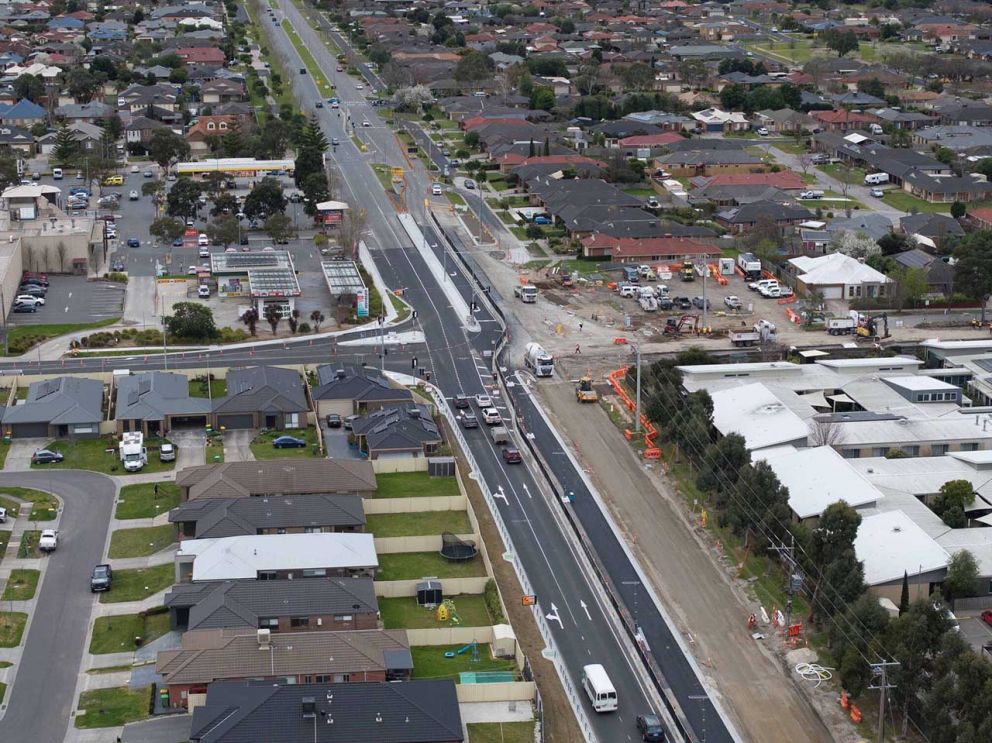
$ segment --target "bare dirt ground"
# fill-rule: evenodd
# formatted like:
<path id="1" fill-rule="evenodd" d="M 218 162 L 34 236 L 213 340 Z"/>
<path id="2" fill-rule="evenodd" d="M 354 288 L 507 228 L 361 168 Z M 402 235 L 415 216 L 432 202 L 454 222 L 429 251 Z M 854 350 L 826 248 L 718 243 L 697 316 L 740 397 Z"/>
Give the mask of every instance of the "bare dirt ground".
<path id="1" fill-rule="evenodd" d="M 606 500 L 621 531 L 644 568 L 681 633 L 691 645 L 709 683 L 733 716 L 746 740 L 794 742 L 854 741 L 860 739 L 832 704 L 817 705 L 828 717 L 829 728 L 797 687 L 801 682 L 784 670 L 783 662 L 747 632 L 746 617 L 758 607 L 733 576 L 733 567 L 721 564 L 718 555 L 689 521 L 679 497 L 672 492 L 663 475 L 645 468 L 601 407 L 576 405 L 572 386 L 566 382 L 541 381 L 538 389 L 555 423 Z"/>
<path id="2" fill-rule="evenodd" d="M 506 550 L 487 505 L 476 483 L 466 477 L 463 482 L 479 524 L 481 535 L 489 555 L 495 579 L 500 589 L 517 640 L 530 661 L 534 676 L 540 692 L 544 710 L 544 740 L 550 743 L 575 743 L 583 738 L 554 665 L 542 657 L 541 652 L 545 645 L 530 610 L 510 598 L 524 594 L 513 568 L 500 557 Z M 463 472 L 468 472 L 464 459 L 458 456 L 459 464 Z"/>

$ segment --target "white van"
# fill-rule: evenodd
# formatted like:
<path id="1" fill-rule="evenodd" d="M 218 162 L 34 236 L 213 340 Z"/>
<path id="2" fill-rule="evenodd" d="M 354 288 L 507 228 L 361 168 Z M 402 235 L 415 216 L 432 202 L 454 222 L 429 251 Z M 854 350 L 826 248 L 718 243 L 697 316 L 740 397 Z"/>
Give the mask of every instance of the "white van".
<path id="1" fill-rule="evenodd" d="M 599 664 L 591 664 L 583 667 L 582 676 L 582 685 L 596 712 L 603 712 L 614 711 L 618 709 L 617 693 L 603 666 Z"/>
<path id="2" fill-rule="evenodd" d="M 876 123 L 869 124 L 869 130 L 872 135 L 883 135 L 884 131 L 881 125 Z"/>
<path id="3" fill-rule="evenodd" d="M 64 176 L 63 175 L 63 170 L 60 168 L 53 168 L 52 174 L 54 180 L 62 180 Z"/>
<path id="4" fill-rule="evenodd" d="M 864 181 L 864 185 L 876 185 L 890 182 L 888 173 L 870 173 L 865 176 Z"/>

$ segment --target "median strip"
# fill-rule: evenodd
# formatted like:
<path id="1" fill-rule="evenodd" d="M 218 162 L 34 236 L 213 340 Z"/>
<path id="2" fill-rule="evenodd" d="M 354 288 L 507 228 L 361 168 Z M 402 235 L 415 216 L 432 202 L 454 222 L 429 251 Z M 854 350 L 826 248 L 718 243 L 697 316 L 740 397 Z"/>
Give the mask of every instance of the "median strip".
<path id="1" fill-rule="evenodd" d="M 302 41 L 291 24 L 287 19 L 283 19 L 281 25 L 313 79 L 322 97 L 329 97 L 333 95 L 334 88 L 320 69 L 313 56 Z"/>

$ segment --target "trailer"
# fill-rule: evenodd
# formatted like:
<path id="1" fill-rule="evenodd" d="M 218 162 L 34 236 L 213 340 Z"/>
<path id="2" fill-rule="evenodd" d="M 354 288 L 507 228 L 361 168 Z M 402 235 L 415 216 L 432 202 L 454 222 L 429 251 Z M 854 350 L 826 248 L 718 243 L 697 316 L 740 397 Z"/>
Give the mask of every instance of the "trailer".
<path id="1" fill-rule="evenodd" d="M 525 348 L 524 362 L 526 367 L 532 369 L 535 375 L 539 377 L 549 377 L 553 375 L 554 369 L 554 358 L 539 344 L 535 342 L 530 342 Z"/>

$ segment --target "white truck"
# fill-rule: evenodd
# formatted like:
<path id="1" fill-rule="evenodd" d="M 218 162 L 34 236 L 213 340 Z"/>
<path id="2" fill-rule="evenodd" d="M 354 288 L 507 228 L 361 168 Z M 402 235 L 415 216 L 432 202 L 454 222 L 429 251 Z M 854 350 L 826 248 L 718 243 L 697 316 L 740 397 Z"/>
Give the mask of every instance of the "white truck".
<path id="1" fill-rule="evenodd" d="M 538 292 L 537 287 L 527 284 L 529 285 L 519 285 L 514 288 L 514 296 L 519 298 L 524 303 L 536 303 Z"/>
<path id="2" fill-rule="evenodd" d="M 125 432 L 120 443 L 120 458 L 125 470 L 129 472 L 136 472 L 141 470 L 147 462 L 147 451 L 143 441 L 143 434 L 140 432 Z"/>
<path id="3" fill-rule="evenodd" d="M 729 338 L 732 344 L 739 347 L 756 345 L 761 342 L 761 335 L 758 331 L 732 332 L 729 333 Z"/>
<path id="4" fill-rule="evenodd" d="M 857 326 L 857 319 L 849 316 L 838 318 L 828 318 L 826 322 L 826 327 L 828 334 L 836 336 L 852 334 L 855 330 Z"/>
<path id="5" fill-rule="evenodd" d="M 535 375 L 539 377 L 549 377 L 553 375 L 554 367 L 554 358 L 539 344 L 531 341 L 525 348 L 525 355 L 524 360 L 527 367 L 533 370 Z"/>

